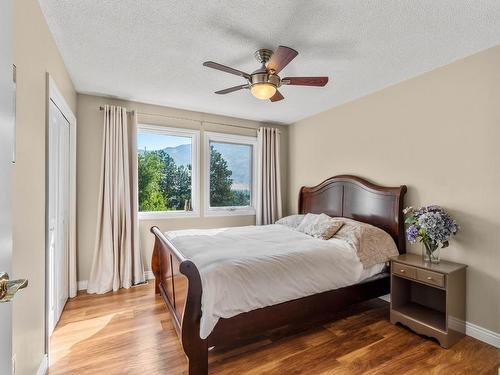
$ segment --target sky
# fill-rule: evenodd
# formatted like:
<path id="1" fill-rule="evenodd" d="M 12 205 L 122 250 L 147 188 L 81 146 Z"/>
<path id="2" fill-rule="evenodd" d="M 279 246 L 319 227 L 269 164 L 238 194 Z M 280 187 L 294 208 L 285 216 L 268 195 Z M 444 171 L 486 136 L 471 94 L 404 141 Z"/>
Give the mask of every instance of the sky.
<path id="1" fill-rule="evenodd" d="M 162 135 L 144 132 L 138 132 L 137 143 L 138 150 L 159 150 L 163 149 L 167 147 L 176 147 L 183 144 L 190 144 L 192 140 L 188 137 L 183 137 L 166 135 Z"/>

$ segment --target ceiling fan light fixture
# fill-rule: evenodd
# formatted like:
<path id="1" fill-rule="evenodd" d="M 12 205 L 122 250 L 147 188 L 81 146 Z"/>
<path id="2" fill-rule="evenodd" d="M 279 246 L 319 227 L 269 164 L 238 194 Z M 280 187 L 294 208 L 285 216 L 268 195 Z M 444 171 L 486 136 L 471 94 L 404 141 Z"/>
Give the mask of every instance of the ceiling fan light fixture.
<path id="1" fill-rule="evenodd" d="M 298 55 L 297 51 L 289 47 L 283 46 L 279 46 L 274 52 L 268 49 L 260 49 L 253 54 L 261 64 L 260 68 L 254 71 L 250 74 L 212 61 L 207 61 L 203 63 L 204 66 L 241 77 L 245 79 L 246 83 L 221 90 L 215 92 L 215 94 L 222 95 L 227 94 L 244 89 L 250 89 L 252 95 L 256 98 L 262 100 L 269 100 L 272 102 L 282 101 L 284 97 L 278 89 L 283 85 L 292 86 L 311 86 L 322 87 L 326 85 L 328 81 L 328 77 L 286 77 L 282 79 L 278 74 Z"/>
<path id="2" fill-rule="evenodd" d="M 270 83 L 262 82 L 264 83 L 257 83 L 253 85 L 252 85 L 250 90 L 253 96 L 259 99 L 263 100 L 267 100 L 274 96 L 277 90 L 276 86 Z"/>

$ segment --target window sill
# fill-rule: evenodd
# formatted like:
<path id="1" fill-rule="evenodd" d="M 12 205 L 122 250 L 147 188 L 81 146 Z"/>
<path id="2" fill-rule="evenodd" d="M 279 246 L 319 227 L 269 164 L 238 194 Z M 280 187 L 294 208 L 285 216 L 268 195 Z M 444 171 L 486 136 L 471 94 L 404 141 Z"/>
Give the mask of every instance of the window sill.
<path id="1" fill-rule="evenodd" d="M 162 212 L 139 212 L 138 215 L 139 220 L 149 220 L 160 219 L 181 218 L 196 218 L 200 217 L 199 212 L 195 211 L 164 211 Z"/>
<path id="2" fill-rule="evenodd" d="M 236 209 L 232 210 L 226 209 L 209 209 L 205 210 L 204 215 L 206 217 L 211 217 L 232 216 L 255 216 L 256 214 L 255 209 L 251 208 L 247 209 Z"/>

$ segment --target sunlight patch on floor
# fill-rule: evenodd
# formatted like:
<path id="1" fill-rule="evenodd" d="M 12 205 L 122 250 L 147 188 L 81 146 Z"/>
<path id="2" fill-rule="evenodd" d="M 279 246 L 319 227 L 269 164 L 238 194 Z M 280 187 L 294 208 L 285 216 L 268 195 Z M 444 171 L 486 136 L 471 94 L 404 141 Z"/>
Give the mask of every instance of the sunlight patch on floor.
<path id="1" fill-rule="evenodd" d="M 73 346 L 88 339 L 106 327 L 117 314 L 113 313 L 99 317 L 86 320 L 84 325 L 80 321 L 69 323 L 61 327 L 57 327 L 51 337 L 50 365 L 57 363 L 57 361 L 63 358 L 71 352 Z"/>

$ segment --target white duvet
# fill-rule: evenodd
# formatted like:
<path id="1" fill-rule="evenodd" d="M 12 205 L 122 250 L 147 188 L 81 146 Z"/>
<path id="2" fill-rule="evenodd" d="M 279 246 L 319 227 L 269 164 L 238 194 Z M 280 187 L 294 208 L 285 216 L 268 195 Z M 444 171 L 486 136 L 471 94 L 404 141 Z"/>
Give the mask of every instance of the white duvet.
<path id="1" fill-rule="evenodd" d="M 229 318 L 241 313 L 318 293 L 351 285 L 380 272 L 385 264 L 380 264 L 364 270 L 354 248 L 346 242 L 335 238 L 326 241 L 317 239 L 282 225 L 276 225 L 239 227 L 202 230 L 189 230 L 173 231 L 164 233 L 184 255 L 195 263 L 200 273 L 202 282 L 202 314 L 200 328 L 200 337 L 204 339 L 211 333 L 219 318 Z"/>

